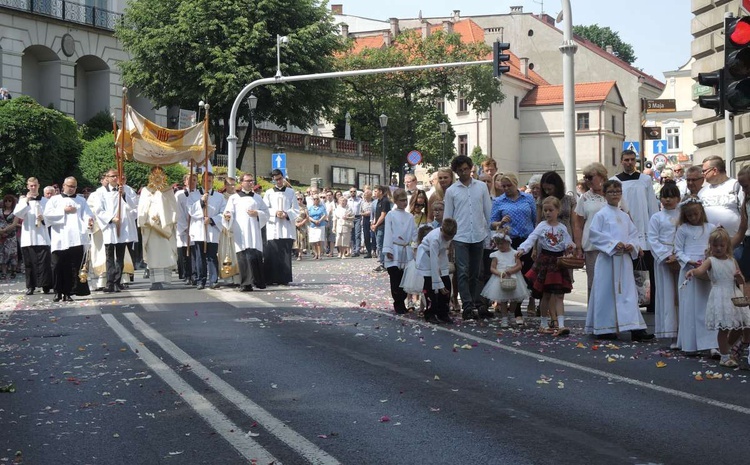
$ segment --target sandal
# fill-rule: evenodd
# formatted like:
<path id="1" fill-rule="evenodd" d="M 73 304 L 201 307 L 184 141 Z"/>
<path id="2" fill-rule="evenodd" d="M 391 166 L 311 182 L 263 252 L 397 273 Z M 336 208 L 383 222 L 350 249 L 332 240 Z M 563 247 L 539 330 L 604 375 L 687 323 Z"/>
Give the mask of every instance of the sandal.
<path id="1" fill-rule="evenodd" d="M 720 361 L 719 365 L 724 367 L 731 368 L 737 368 L 739 365 L 735 360 L 730 357 L 728 360 L 724 361 Z"/>
<path id="2" fill-rule="evenodd" d="M 570 330 L 568 328 L 564 327 L 561 328 L 553 333 L 553 336 L 558 337 L 567 336 L 570 334 Z"/>

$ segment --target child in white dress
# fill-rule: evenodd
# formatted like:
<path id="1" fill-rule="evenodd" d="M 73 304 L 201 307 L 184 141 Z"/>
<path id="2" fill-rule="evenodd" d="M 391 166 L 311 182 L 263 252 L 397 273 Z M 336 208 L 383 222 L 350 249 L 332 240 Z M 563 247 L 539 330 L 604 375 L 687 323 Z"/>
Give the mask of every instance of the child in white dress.
<path id="1" fill-rule="evenodd" d="M 678 280 L 681 284 L 678 291 L 679 305 L 679 324 L 677 345 L 684 352 L 693 353 L 717 348 L 717 332 L 707 328 L 705 322 L 705 311 L 710 290 L 710 283 L 701 279 L 690 280 L 685 284 L 687 272 L 700 266 L 705 258 L 705 252 L 709 236 L 716 226 L 707 222 L 705 211 L 700 200 L 691 198 L 681 204 L 680 220 L 675 239 L 675 253 L 681 265 L 681 270 Z"/>
<path id="2" fill-rule="evenodd" d="M 647 236 L 655 263 L 654 267 L 656 284 L 655 289 L 655 334 L 657 338 L 672 338 L 672 349 L 677 349 L 678 316 L 677 297 L 677 273 L 672 271 L 668 262 L 675 261 L 674 250 L 674 243 L 680 211 L 676 208 L 680 200 L 680 194 L 679 189 L 673 181 L 666 181 L 660 192 L 660 201 L 663 209 L 651 217 Z"/>
<path id="3" fill-rule="evenodd" d="M 508 328 L 508 306 L 510 302 L 523 302 L 528 296 L 528 289 L 525 281 L 520 273 L 522 266 L 520 259 L 516 255 L 516 251 L 511 246 L 511 239 L 506 230 L 494 235 L 492 239 L 498 250 L 489 255 L 492 259 L 490 270 L 491 276 L 480 294 L 495 303 L 502 316 L 501 323 L 501 328 Z M 503 279 L 513 279 L 516 283 L 515 288 L 511 290 L 503 290 L 501 283 Z"/>
<path id="4" fill-rule="evenodd" d="M 745 331 L 750 330 L 750 307 L 736 307 L 730 299 L 744 295 L 737 286 L 744 285 L 744 278 L 735 259 L 731 255 L 729 247 L 730 241 L 729 235 L 722 227 L 713 231 L 709 237 L 710 256 L 704 260 L 700 266 L 686 273 L 686 279 L 690 279 L 694 276 L 700 276 L 707 273 L 711 280 L 711 288 L 708 298 L 706 309 L 705 320 L 707 328 L 711 330 L 718 330 L 717 342 L 721 356 L 720 365 L 731 368 L 737 367 L 739 361 L 732 358 L 729 352 L 731 347 Z"/>
<path id="5" fill-rule="evenodd" d="M 412 215 L 404 210 L 407 204 L 407 195 L 405 189 L 396 189 L 393 194 L 393 198 L 396 208 L 388 212 L 385 218 L 385 227 L 382 251 L 384 255 L 384 265 L 389 275 L 392 296 L 394 301 L 394 309 L 397 314 L 404 314 L 408 312 L 405 302 L 408 294 L 400 287 L 405 267 L 410 260 L 414 258 L 413 245 L 417 237 L 417 231 Z"/>

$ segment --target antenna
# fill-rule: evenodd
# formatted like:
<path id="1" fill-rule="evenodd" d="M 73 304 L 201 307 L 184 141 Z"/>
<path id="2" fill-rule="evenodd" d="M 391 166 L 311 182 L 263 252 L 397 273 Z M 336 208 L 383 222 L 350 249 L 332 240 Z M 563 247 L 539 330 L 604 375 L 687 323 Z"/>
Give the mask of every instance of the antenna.
<path id="1" fill-rule="evenodd" d="M 541 9 L 540 16 L 543 16 L 544 14 L 544 0 L 539 1 L 533 0 L 533 2 L 541 5 Z"/>

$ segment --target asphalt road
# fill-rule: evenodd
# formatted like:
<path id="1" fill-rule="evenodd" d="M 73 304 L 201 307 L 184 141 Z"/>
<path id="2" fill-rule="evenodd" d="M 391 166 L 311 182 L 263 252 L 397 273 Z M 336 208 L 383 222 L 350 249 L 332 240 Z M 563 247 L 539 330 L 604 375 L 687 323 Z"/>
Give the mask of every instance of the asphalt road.
<path id="1" fill-rule="evenodd" d="M 416 315 L 398 317 L 390 311 L 387 273 L 371 273 L 375 260 L 354 259 L 295 262 L 295 284 L 242 294 L 228 288 L 198 291 L 175 281 L 168 290 L 152 293 L 140 275 L 129 291 L 116 294 L 96 294 L 71 304 L 53 303 L 50 295 L 23 296 L 23 280 L 0 283 L 0 387 L 15 389 L 0 395 L 0 463 L 47 464 L 306 464 L 616 464 L 736 462 L 750 431 L 749 372 L 721 368 L 714 359 L 684 356 L 666 349 L 668 341 L 633 344 L 626 334 L 612 343 L 602 343 L 582 334 L 586 289 L 569 294 L 566 308 L 573 331 L 565 340 L 538 334 L 534 326 L 501 330 L 497 321 L 437 326 L 421 323 Z"/>

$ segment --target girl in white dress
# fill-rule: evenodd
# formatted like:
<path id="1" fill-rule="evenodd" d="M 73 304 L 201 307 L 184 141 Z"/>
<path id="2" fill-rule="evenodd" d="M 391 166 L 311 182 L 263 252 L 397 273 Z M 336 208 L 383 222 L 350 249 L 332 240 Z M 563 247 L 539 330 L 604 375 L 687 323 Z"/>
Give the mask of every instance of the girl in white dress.
<path id="1" fill-rule="evenodd" d="M 686 273 L 687 279 L 707 273 L 711 280 L 711 288 L 708 298 L 705 319 L 707 328 L 711 330 L 718 330 L 718 337 L 717 341 L 721 357 L 720 365 L 725 367 L 734 368 L 738 366 L 738 361 L 731 357 L 729 351 L 733 344 L 741 336 L 743 331 L 750 331 L 750 307 L 736 307 L 730 299 L 744 295 L 737 286 L 743 286 L 745 281 L 737 263 L 730 253 L 730 239 L 726 230 L 719 228 L 711 233 L 708 240 L 710 255 L 700 266 Z"/>
<path id="2" fill-rule="evenodd" d="M 685 282 L 687 272 L 700 266 L 705 258 L 705 252 L 709 236 L 716 226 L 707 222 L 705 211 L 700 200 L 692 198 L 682 203 L 680 211 L 680 222 L 675 237 L 675 253 L 681 266 L 681 270 L 678 280 L 681 284 L 678 292 L 679 320 L 677 345 L 682 351 L 693 353 L 717 348 L 717 332 L 707 328 L 705 322 L 705 311 L 710 290 L 710 285 L 708 281 L 698 279 Z"/>
<path id="3" fill-rule="evenodd" d="M 651 217 L 647 236 L 655 262 L 656 293 L 655 298 L 655 335 L 659 338 L 672 338 L 672 349 L 677 348 L 678 315 L 677 298 L 677 273 L 672 271 L 668 262 L 677 260 L 674 254 L 674 241 L 679 219 L 679 210 L 676 208 L 680 200 L 680 190 L 674 182 L 668 181 L 663 186 L 660 192 L 660 198 L 662 210 Z"/>
<path id="4" fill-rule="evenodd" d="M 496 303 L 502 316 L 501 327 L 508 328 L 508 303 L 513 302 L 523 302 L 528 296 L 528 289 L 525 281 L 520 273 L 522 266 L 520 259 L 516 255 L 516 251 L 511 246 L 511 239 L 506 230 L 494 235 L 492 239 L 498 250 L 489 255 L 492 259 L 490 270 L 492 274 L 482 291 L 481 295 Z M 501 285 L 501 280 L 509 278 L 516 281 L 515 290 L 504 290 Z"/>

